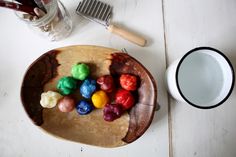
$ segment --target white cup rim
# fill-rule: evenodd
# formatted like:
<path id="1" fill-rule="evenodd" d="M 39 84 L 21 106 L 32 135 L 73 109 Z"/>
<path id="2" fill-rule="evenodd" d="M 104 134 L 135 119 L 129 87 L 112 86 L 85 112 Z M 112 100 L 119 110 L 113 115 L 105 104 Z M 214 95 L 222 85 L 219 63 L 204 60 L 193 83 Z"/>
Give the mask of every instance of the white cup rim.
<path id="1" fill-rule="evenodd" d="M 233 90 L 235 81 L 235 75 L 233 67 L 229 59 L 220 51 L 214 48 L 210 47 L 197 47 L 187 52 L 180 60 L 177 66 L 176 70 L 175 79 L 178 91 L 183 99 L 189 104 L 197 108 L 202 109 L 211 109 L 216 107 L 224 103 L 228 98 L 231 94 Z M 230 89 L 226 96 L 218 103 L 210 106 L 200 106 L 195 104 L 187 99 L 182 92 L 180 88 L 179 82 L 178 79 L 179 70 L 182 63 L 186 57 L 194 52 L 198 51 L 199 50 L 210 50 L 215 52 L 222 56 L 228 64 L 231 70 L 232 74 L 232 80 Z"/>

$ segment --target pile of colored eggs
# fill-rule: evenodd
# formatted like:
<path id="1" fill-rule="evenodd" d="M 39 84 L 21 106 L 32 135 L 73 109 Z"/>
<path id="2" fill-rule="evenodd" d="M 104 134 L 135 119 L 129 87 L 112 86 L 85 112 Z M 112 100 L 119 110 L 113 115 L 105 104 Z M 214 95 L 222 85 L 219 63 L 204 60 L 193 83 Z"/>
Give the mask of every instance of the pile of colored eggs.
<path id="1" fill-rule="evenodd" d="M 133 93 L 137 88 L 137 77 L 133 75 L 129 74 L 122 74 L 119 78 L 119 85 L 120 86 L 116 87 L 114 78 L 110 75 L 105 75 L 100 77 L 96 80 L 89 78 L 90 71 L 89 66 L 83 63 L 80 63 L 73 66 L 71 70 L 72 76 L 63 77 L 58 81 L 57 88 L 59 91 L 59 93 L 52 91 L 48 91 L 41 94 L 41 98 L 40 103 L 42 107 L 47 108 L 52 108 L 58 105 L 58 109 L 62 112 L 71 112 L 75 108 L 79 115 L 84 115 L 89 114 L 94 108 L 98 108 L 103 109 L 103 116 L 104 120 L 108 121 L 112 121 L 120 117 L 124 112 L 126 110 L 130 109 L 135 103 L 135 99 Z M 78 87 L 80 92 L 80 93 L 84 100 L 80 100 L 77 104 L 74 98 L 70 96 Z M 112 99 L 114 95 L 114 100 Z"/>

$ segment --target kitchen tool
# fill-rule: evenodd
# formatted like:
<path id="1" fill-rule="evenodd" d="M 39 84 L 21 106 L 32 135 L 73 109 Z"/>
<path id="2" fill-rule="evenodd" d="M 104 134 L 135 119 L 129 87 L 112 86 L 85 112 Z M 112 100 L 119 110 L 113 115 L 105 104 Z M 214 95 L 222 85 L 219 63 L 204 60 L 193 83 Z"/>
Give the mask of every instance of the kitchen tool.
<path id="1" fill-rule="evenodd" d="M 46 14 L 46 9 L 44 7 L 43 3 L 46 3 L 44 2 L 48 0 L 13 0 L 19 2 L 20 4 L 25 5 L 32 6 L 34 8 L 38 7 L 39 8 L 45 12 Z"/>
<path id="2" fill-rule="evenodd" d="M 11 9 L 18 11 L 24 12 L 30 14 L 34 16 L 36 16 L 36 14 L 34 12 L 34 8 L 32 6 L 24 5 L 12 2 L 0 0 L 0 6 L 3 7 Z"/>
<path id="3" fill-rule="evenodd" d="M 40 9 L 42 9 L 46 14 L 47 12 L 45 8 L 43 3 L 45 2 L 41 0 L 34 0 L 34 1 Z"/>
<path id="4" fill-rule="evenodd" d="M 41 9 L 37 7 L 34 8 L 34 12 L 37 16 L 39 18 L 35 18 L 36 16 L 32 17 L 27 14 L 23 14 L 20 12 L 15 12 L 16 16 L 28 25 L 30 29 L 42 36 L 47 38 L 51 41 L 57 41 L 63 39 L 68 36 L 71 32 L 72 28 L 72 21 L 69 13 L 61 2 L 57 0 L 38 0 L 41 1 L 43 6 L 47 11 L 47 13 L 45 12 Z"/>
<path id="5" fill-rule="evenodd" d="M 136 44 L 140 46 L 145 46 L 146 42 L 146 40 L 142 37 L 129 31 L 122 28 L 120 28 L 112 24 L 110 24 L 110 20 L 112 13 L 112 6 L 103 2 L 96 0 L 84 0 L 80 2 L 76 10 L 77 14 L 81 15 L 83 17 L 96 22 L 103 25 L 107 28 L 109 32 L 116 34 L 127 40 Z"/>
<path id="6" fill-rule="evenodd" d="M 23 5 L 26 5 L 31 6 L 35 8 L 36 7 L 38 7 L 36 3 L 35 4 L 34 0 L 15 0 L 12 2 L 16 1 Z"/>

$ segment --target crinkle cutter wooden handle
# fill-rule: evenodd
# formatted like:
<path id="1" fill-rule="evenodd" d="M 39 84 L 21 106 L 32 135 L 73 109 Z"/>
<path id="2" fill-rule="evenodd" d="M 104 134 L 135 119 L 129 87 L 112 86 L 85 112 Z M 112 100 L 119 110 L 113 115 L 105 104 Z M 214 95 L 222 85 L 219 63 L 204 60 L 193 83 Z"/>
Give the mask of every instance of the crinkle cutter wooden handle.
<path id="1" fill-rule="evenodd" d="M 96 0 L 84 0 L 80 2 L 75 12 L 85 18 L 103 25 L 111 32 L 118 35 L 127 40 L 136 44 L 140 46 L 145 46 L 146 42 L 146 40 L 142 37 L 138 35 L 124 29 L 116 26 L 112 24 L 110 24 L 110 20 L 112 13 L 112 6 L 103 2 Z"/>

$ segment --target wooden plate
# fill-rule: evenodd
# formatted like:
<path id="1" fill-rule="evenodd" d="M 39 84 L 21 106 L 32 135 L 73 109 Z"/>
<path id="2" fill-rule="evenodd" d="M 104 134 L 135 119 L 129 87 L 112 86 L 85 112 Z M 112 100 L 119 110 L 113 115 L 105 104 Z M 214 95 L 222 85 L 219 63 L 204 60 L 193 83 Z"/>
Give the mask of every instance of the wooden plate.
<path id="1" fill-rule="evenodd" d="M 140 137 L 147 129 L 151 123 L 154 114 L 157 97 L 157 90 L 155 82 L 153 78 L 146 68 L 142 64 L 132 57 L 127 54 L 114 49 L 96 46 L 70 46 L 52 50 L 44 54 L 31 64 L 24 77 L 21 89 L 21 99 L 26 112 L 35 124 L 47 132 L 57 137 L 86 144 L 104 147 L 118 147 L 134 141 Z M 97 77 L 107 74 L 118 75 L 124 73 L 130 73 L 140 77 L 140 85 L 138 89 L 138 100 L 134 107 L 120 118 L 112 122 L 107 122 L 103 120 L 102 114 L 102 110 L 97 109 L 85 116 L 79 116 L 75 111 L 68 113 L 63 113 L 59 111 L 57 107 L 50 109 L 43 109 L 39 103 L 41 92 L 49 90 L 56 90 L 57 81 L 64 76 L 70 76 L 71 66 L 79 62 L 83 62 L 90 65 L 92 77 Z M 80 99 L 79 95 L 75 95 L 77 99 Z"/>

